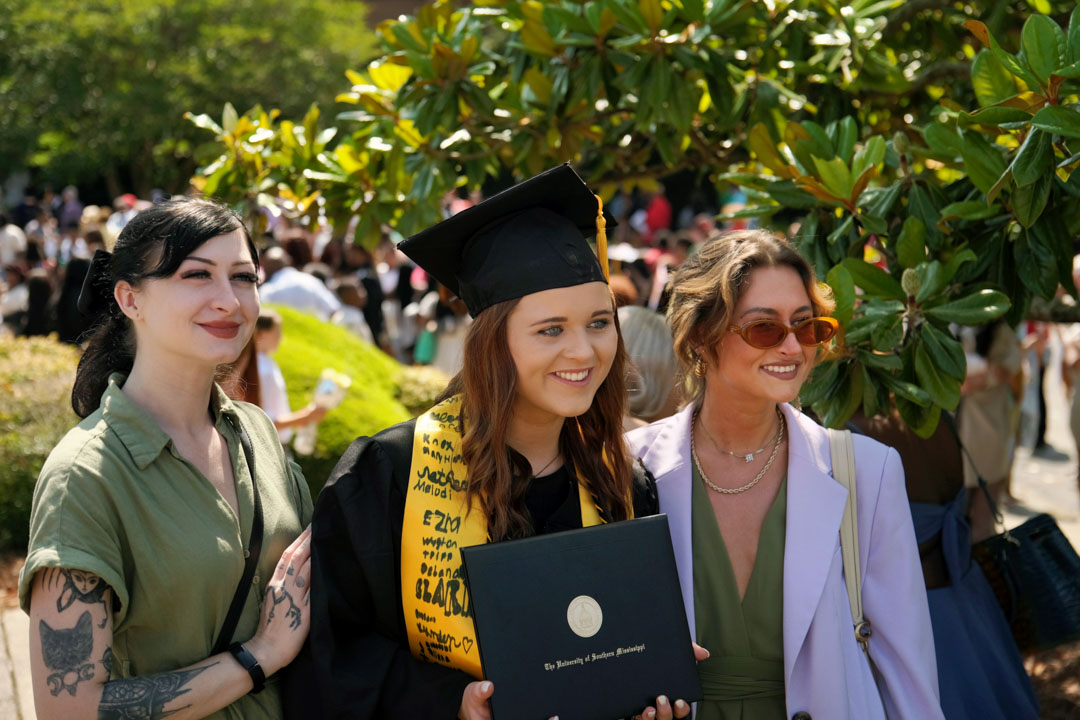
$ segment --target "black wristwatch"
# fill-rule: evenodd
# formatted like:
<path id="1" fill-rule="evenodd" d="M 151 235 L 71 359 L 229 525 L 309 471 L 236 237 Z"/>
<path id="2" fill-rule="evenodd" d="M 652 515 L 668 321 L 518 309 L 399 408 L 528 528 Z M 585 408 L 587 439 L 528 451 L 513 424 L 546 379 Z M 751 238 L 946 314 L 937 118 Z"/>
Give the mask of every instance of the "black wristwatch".
<path id="1" fill-rule="evenodd" d="M 254 656 L 239 642 L 234 642 L 229 646 L 228 650 L 242 667 L 248 672 L 252 680 L 253 684 L 252 694 L 256 694 L 263 690 L 265 686 L 266 677 L 263 670 Z"/>

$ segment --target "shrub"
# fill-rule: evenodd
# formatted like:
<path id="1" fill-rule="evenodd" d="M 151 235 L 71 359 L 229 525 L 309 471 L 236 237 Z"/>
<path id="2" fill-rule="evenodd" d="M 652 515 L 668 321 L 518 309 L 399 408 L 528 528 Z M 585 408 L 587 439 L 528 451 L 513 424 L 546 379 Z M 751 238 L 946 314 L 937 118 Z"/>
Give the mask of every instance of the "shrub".
<path id="1" fill-rule="evenodd" d="M 78 359 L 78 351 L 51 338 L 0 338 L 0 471 L 0 549 L 25 550 L 28 539 L 29 521 L 34 485 L 45 459 L 54 446 L 78 420 L 71 408 L 70 395 Z"/>
<path id="2" fill-rule="evenodd" d="M 396 396 L 399 400 L 412 415 L 417 416 L 433 406 L 437 398 L 447 386 L 449 379 L 438 369 L 428 366 L 403 366 L 396 375 L 397 392 Z"/>
<path id="3" fill-rule="evenodd" d="M 344 329 L 320 321 L 312 316 L 281 306 L 274 306 L 283 318 L 283 340 L 274 358 L 279 365 L 286 382 L 291 408 L 298 409 L 309 403 L 320 374 L 324 368 L 331 368 L 350 376 L 352 383 L 342 404 L 330 412 L 319 426 L 315 453 L 310 456 L 296 456 L 314 496 L 320 490 L 340 456 L 356 437 L 371 434 L 410 417 L 410 411 L 396 398 L 397 390 L 395 380 L 401 367 L 396 361 Z"/>

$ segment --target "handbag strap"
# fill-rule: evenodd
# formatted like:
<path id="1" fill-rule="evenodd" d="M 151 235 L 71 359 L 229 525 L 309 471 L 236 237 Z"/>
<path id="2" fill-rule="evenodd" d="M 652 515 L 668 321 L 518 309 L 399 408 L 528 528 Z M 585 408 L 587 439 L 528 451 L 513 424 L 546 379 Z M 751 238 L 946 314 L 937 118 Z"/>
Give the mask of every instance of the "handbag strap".
<path id="1" fill-rule="evenodd" d="M 868 642 L 872 633 L 871 624 L 864 617 L 861 594 L 862 581 L 859 554 L 858 525 L 854 451 L 851 431 L 828 429 L 834 478 L 848 490 L 848 494 L 841 526 L 841 545 L 844 572 L 855 634 L 860 647 L 868 653 Z"/>
<path id="2" fill-rule="evenodd" d="M 979 471 L 969 451 L 962 442 L 960 438 L 956 421 L 950 413 L 944 411 L 941 416 L 945 421 L 966 461 L 971 467 L 975 475 L 980 489 L 986 499 L 994 521 L 1005 530 L 1004 517 L 989 490 L 988 484 Z"/>
<path id="3" fill-rule="evenodd" d="M 238 433 L 251 478 L 254 502 L 251 532 L 245 556 L 244 570 L 232 600 L 224 622 L 210 655 L 216 655 L 226 651 L 231 642 L 251 587 L 261 549 L 263 534 L 263 521 L 260 495 L 256 478 L 254 453 L 249 436 L 240 421 L 229 414 L 224 415 Z"/>

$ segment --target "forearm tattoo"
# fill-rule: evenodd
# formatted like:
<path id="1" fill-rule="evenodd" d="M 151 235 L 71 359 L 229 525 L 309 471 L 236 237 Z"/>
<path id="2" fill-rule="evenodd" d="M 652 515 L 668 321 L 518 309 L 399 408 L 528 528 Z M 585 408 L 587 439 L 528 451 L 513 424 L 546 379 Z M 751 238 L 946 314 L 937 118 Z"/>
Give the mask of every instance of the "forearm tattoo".
<path id="1" fill-rule="evenodd" d="M 57 568 L 50 568 L 45 571 L 44 584 L 47 591 L 59 586 L 63 586 L 56 602 L 57 611 L 62 612 L 72 606 L 75 602 L 79 602 L 92 605 L 101 604 L 106 613 L 98 628 L 104 628 L 107 622 L 110 609 L 105 595 L 109 587 L 100 577 L 93 573 L 75 569 Z"/>
<path id="2" fill-rule="evenodd" d="M 155 720 L 165 718 L 191 705 L 166 711 L 164 706 L 191 690 L 185 686 L 194 678 L 217 663 L 145 677 L 135 677 L 105 683 L 99 707 L 98 716 L 99 720 Z"/>
<path id="3" fill-rule="evenodd" d="M 297 606 L 287 589 L 281 587 L 279 591 L 272 587 L 267 588 L 267 594 L 272 603 L 270 610 L 267 616 L 267 626 L 271 622 L 279 605 L 288 604 L 286 612 L 286 617 L 289 621 L 289 627 L 294 630 L 298 629 L 301 625 L 302 615 L 300 608 Z"/>
<path id="4" fill-rule="evenodd" d="M 94 663 L 90 658 L 93 648 L 93 639 L 92 620 L 89 611 L 84 611 L 73 628 L 65 629 L 53 629 L 43 619 L 39 623 L 39 629 L 43 659 L 47 668 L 53 672 L 46 678 L 52 696 L 56 696 L 65 689 L 71 696 L 75 696 L 77 687 L 80 682 L 94 678 Z"/>

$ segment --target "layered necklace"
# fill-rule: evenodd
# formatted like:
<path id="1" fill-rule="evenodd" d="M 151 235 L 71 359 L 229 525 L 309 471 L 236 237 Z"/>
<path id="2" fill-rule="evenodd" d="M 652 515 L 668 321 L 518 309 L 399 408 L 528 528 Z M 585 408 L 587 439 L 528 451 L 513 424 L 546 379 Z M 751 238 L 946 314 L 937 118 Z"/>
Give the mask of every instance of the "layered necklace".
<path id="1" fill-rule="evenodd" d="M 753 479 L 742 487 L 732 489 L 720 487 L 709 480 L 696 453 L 693 429 L 698 420 L 699 412 L 695 412 L 692 420 L 690 441 L 692 457 L 697 469 L 707 486 L 712 490 L 721 494 L 737 494 L 747 491 L 756 485 L 768 471 L 776 457 L 782 443 L 786 424 L 783 414 L 777 408 L 778 426 L 772 451 L 765 464 Z M 719 447 L 715 440 L 702 423 L 701 428 L 713 445 L 719 452 L 739 457 L 744 456 L 748 464 L 754 456 L 764 451 L 768 444 L 753 453 L 737 453 L 725 450 Z"/>

